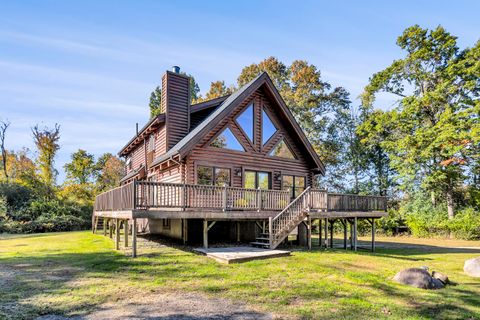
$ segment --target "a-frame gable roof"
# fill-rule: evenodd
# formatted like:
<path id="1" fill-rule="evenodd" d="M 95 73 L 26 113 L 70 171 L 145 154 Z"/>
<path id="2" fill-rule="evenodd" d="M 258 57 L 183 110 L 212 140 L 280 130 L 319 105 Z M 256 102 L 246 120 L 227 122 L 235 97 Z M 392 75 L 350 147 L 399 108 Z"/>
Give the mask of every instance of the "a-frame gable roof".
<path id="1" fill-rule="evenodd" d="M 177 155 L 183 157 L 188 154 L 207 133 L 211 130 L 237 106 L 263 85 L 265 85 L 275 101 L 279 106 L 292 126 L 296 135 L 299 137 L 310 157 L 316 165 L 318 170 L 323 174 L 326 172 L 323 164 L 316 153 L 297 122 L 281 97 L 278 91 L 266 72 L 264 72 L 232 94 L 213 112 L 188 134 L 167 152 L 154 160 L 152 166 L 163 162 Z"/>

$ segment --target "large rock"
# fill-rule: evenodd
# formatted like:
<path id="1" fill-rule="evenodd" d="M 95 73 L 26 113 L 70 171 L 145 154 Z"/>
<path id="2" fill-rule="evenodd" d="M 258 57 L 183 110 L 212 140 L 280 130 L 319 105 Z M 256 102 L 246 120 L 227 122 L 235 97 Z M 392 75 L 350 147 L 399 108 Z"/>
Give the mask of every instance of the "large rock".
<path id="1" fill-rule="evenodd" d="M 478 257 L 476 258 L 470 259 L 465 261 L 464 266 L 464 272 L 468 275 L 472 277 L 480 277 L 480 257 Z"/>
<path id="2" fill-rule="evenodd" d="M 444 287 L 444 284 L 438 279 L 432 277 L 427 270 L 419 268 L 410 268 L 401 271 L 394 276 L 393 280 L 399 283 L 411 286 L 418 288 L 427 289 L 439 289 Z"/>
<path id="3" fill-rule="evenodd" d="M 447 284 L 449 283 L 449 279 L 448 276 L 440 272 L 434 271 L 432 273 L 432 278 L 440 280 L 443 284 Z"/>

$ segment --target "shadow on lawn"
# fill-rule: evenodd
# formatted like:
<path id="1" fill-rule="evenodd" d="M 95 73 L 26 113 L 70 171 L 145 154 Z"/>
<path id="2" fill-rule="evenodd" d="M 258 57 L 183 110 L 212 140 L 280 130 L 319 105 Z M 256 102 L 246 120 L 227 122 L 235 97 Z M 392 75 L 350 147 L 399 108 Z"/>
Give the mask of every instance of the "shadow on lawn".
<path id="1" fill-rule="evenodd" d="M 126 280 L 139 281 L 151 281 L 153 273 L 156 281 L 167 284 L 170 278 L 176 281 L 187 281 L 195 277 L 202 278 L 217 278 L 218 274 L 213 274 L 198 273 L 199 262 L 192 259 L 190 254 L 178 250 L 168 249 L 164 252 L 149 253 L 147 257 L 140 256 L 137 260 L 113 251 L 106 251 L 87 253 L 64 253 L 22 257 L 8 257 L 0 259 L 0 319 L 2 314 L 8 318 L 14 314 L 19 318 L 30 318 L 37 315 L 57 313 L 62 314 L 73 311 L 81 313 L 93 308 L 106 301 L 110 292 L 102 297 L 101 284 L 91 290 L 86 289 L 80 302 L 71 309 L 67 309 L 60 303 L 47 303 L 40 306 L 28 302 L 39 296 L 47 295 L 53 297 L 53 300 L 62 299 L 62 295 L 71 294 L 72 291 L 81 290 L 82 285 L 88 286 L 88 281 L 109 278 L 114 282 L 121 284 Z"/>

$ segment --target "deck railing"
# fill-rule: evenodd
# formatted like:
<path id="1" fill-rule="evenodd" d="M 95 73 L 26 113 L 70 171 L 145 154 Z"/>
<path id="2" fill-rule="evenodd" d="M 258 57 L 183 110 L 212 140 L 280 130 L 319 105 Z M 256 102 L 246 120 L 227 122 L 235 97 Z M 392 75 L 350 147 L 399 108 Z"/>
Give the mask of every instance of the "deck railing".
<path id="1" fill-rule="evenodd" d="M 138 209 L 165 208 L 177 208 L 184 209 L 195 208 L 199 209 L 261 211 L 283 211 L 291 202 L 290 191 L 250 189 L 231 187 L 168 183 L 141 181 L 135 181 L 103 193 L 97 196 L 94 205 L 95 211 L 117 211 Z M 374 196 L 364 196 L 332 193 L 319 189 L 309 189 L 306 206 L 311 210 L 322 211 L 385 211 L 387 202 L 386 197 Z"/>

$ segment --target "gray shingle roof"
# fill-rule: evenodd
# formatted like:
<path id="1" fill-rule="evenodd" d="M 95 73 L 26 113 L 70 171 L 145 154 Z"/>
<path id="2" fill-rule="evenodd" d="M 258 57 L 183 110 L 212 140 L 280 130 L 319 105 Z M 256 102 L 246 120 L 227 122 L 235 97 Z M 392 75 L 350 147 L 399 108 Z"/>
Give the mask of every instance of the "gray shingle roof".
<path id="1" fill-rule="evenodd" d="M 182 139 L 168 151 L 164 154 L 158 157 L 153 161 L 152 166 L 156 165 L 174 156 L 180 152 L 182 148 L 186 146 L 187 143 L 197 135 L 211 122 L 215 119 L 226 109 L 235 102 L 237 98 L 243 94 L 252 84 L 264 75 L 264 72 L 243 86 L 238 90 L 230 95 L 222 104 L 205 119 Z"/>

